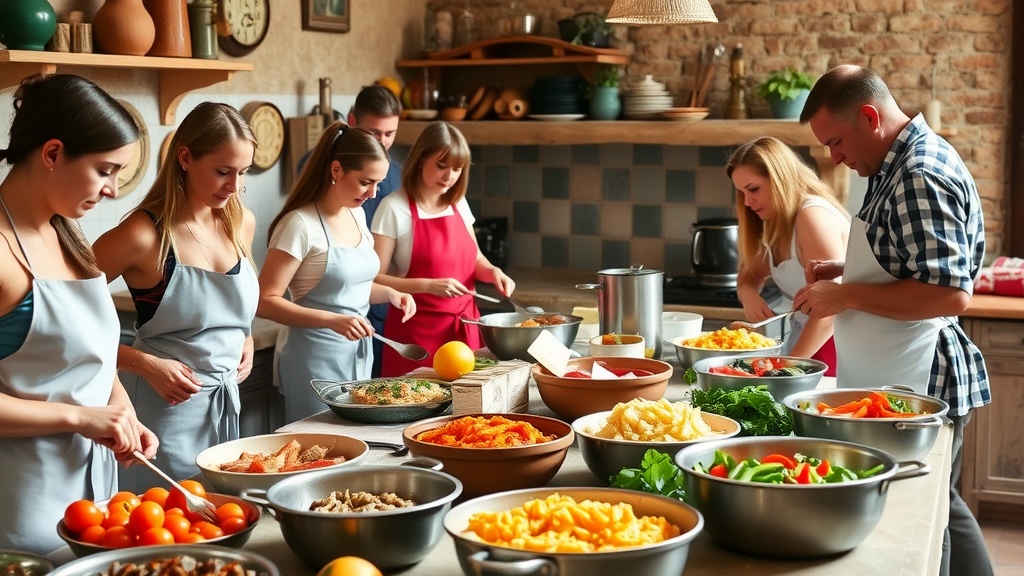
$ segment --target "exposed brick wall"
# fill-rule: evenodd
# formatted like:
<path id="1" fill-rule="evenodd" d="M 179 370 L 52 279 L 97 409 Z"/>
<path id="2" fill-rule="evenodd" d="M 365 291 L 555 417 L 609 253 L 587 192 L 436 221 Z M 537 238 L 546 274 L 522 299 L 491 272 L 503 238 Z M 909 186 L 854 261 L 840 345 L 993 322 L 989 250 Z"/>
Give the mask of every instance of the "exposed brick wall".
<path id="1" fill-rule="evenodd" d="M 922 109 L 933 92 L 943 104 L 942 127 L 957 130 L 949 139 L 972 171 L 983 199 L 990 254 L 1003 254 L 1004 217 L 1008 204 L 1008 143 L 1011 43 L 1011 0 L 709 0 L 720 22 L 708 25 L 616 27 L 615 46 L 633 55 L 626 72 L 626 84 L 652 74 L 678 96 L 688 95 L 693 86 L 700 45 L 716 40 L 730 49 L 737 43 L 743 43 L 748 73 L 748 104 L 752 117 L 768 117 L 767 104 L 754 95 L 754 88 L 771 70 L 793 65 L 817 76 L 836 64 L 852 63 L 871 67 L 886 80 L 900 105 L 911 115 Z M 583 11 L 607 12 L 613 1 L 529 0 L 517 4 L 541 16 L 542 35 L 557 36 L 557 21 Z M 723 59 L 707 99 L 713 116 L 721 117 L 728 99 L 727 58 Z M 478 23 L 501 13 L 510 3 L 487 0 L 474 0 L 470 5 Z M 427 6 L 458 12 L 468 5 L 462 0 L 431 0 Z M 933 65 L 936 81 L 932 87 Z"/>

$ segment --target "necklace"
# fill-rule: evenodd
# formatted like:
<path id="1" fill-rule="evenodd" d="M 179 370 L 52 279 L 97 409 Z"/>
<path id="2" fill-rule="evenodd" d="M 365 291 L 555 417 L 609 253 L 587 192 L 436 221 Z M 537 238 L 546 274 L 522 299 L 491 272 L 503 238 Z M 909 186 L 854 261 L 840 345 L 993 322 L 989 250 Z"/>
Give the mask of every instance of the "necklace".
<path id="1" fill-rule="evenodd" d="M 213 271 L 213 266 L 211 261 L 208 256 L 203 243 L 198 240 L 191 228 L 187 222 L 184 223 L 186 227 L 193 239 L 199 247 L 207 263 L 210 270 Z"/>

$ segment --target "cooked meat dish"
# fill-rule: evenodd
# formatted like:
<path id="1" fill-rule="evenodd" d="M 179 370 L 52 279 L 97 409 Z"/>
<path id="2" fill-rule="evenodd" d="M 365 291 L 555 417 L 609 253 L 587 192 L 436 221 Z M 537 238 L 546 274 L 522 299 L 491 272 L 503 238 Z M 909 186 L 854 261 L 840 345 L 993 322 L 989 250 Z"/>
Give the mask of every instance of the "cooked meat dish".
<path id="1" fill-rule="evenodd" d="M 310 511 L 319 512 L 339 513 L 346 512 L 368 512 L 389 510 L 414 506 L 414 501 L 402 498 L 391 492 L 384 492 L 379 495 L 361 491 L 351 492 L 347 489 L 343 492 L 334 490 L 327 498 L 314 501 L 310 507 Z"/>
<path id="2" fill-rule="evenodd" d="M 409 378 L 389 378 L 377 380 L 353 389 L 350 393 L 350 397 L 355 404 L 370 405 L 417 404 L 445 401 L 451 399 L 451 393 L 448 388 L 433 381 Z"/>
<path id="3" fill-rule="evenodd" d="M 156 559 L 143 563 L 130 563 L 114 562 L 107 571 L 98 574 L 97 576 L 152 576 L 161 575 L 186 576 L 267 576 L 263 573 L 244 568 L 234 561 L 229 563 L 219 559 L 212 559 L 200 561 L 193 557 L 186 555 L 176 557 Z"/>
<path id="4" fill-rule="evenodd" d="M 565 319 L 559 315 L 548 315 L 544 316 L 536 316 L 515 325 L 521 327 L 531 327 L 542 326 L 559 325 L 565 323 Z"/>
<path id="5" fill-rule="evenodd" d="M 327 458 L 330 447 L 319 445 L 314 445 L 304 450 L 297 440 L 292 440 L 271 454 L 243 452 L 237 460 L 221 464 L 217 467 L 222 471 L 231 472 L 254 473 L 270 473 L 291 472 L 323 467 L 341 463 L 346 460 L 344 456 L 332 458 Z"/>

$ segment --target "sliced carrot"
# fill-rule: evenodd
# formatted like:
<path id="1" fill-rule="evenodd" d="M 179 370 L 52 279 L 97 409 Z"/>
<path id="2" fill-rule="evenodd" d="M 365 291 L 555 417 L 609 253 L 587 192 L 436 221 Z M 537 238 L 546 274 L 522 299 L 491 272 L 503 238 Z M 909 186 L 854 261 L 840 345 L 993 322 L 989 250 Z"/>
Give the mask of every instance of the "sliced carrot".
<path id="1" fill-rule="evenodd" d="M 870 400 L 866 398 L 851 402 L 834 408 L 834 413 L 839 414 L 855 413 L 870 404 Z"/>
<path id="2" fill-rule="evenodd" d="M 852 413 L 851 416 L 853 418 L 863 418 L 867 416 L 870 404 L 863 404 L 857 411 Z"/>
<path id="3" fill-rule="evenodd" d="M 759 460 L 761 464 L 765 464 L 774 463 L 781 464 L 786 468 L 791 470 L 795 468 L 797 464 L 793 458 L 778 453 L 774 453 L 766 456 Z"/>

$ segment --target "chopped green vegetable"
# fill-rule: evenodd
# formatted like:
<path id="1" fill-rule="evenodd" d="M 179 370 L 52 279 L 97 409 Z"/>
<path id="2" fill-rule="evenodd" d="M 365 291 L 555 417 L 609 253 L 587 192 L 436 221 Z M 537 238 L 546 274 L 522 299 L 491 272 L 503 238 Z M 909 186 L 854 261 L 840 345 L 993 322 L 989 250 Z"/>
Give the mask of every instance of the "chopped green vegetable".
<path id="1" fill-rule="evenodd" d="M 914 411 L 910 407 L 906 400 L 890 394 L 886 394 L 886 398 L 888 399 L 892 411 L 903 413 L 913 413 Z"/>
<path id="2" fill-rule="evenodd" d="M 712 388 L 706 391 L 698 389 L 692 391 L 691 403 L 704 411 L 728 417 L 738 421 L 742 429 L 740 434 L 753 436 L 762 435 L 791 435 L 793 431 L 791 418 L 787 410 L 773 398 L 765 385 L 759 386 L 748 386 L 738 390 L 730 390 L 719 388 Z"/>
<path id="3" fill-rule="evenodd" d="M 684 478 L 681 470 L 673 461 L 671 456 L 654 449 L 648 449 L 645 453 L 641 463 L 641 468 L 624 468 L 617 474 L 610 479 L 611 486 L 615 487 L 654 493 L 685 501 Z"/>
<path id="4" fill-rule="evenodd" d="M 685 384 L 692 385 L 697 383 L 697 376 L 695 371 L 691 365 L 684 373 L 683 376 L 683 380 Z"/>
<path id="5" fill-rule="evenodd" d="M 488 368 L 496 365 L 498 361 L 491 359 L 477 356 L 475 357 L 474 370 L 478 370 Z"/>

